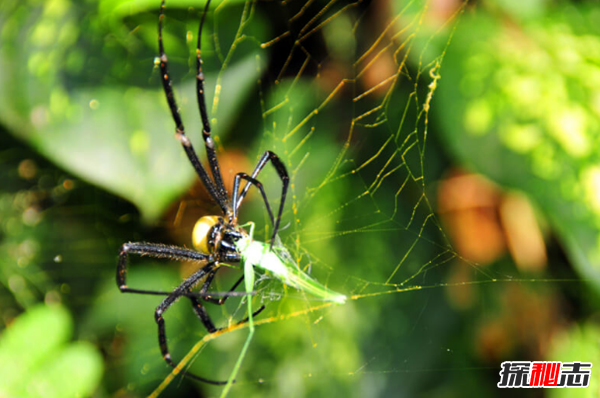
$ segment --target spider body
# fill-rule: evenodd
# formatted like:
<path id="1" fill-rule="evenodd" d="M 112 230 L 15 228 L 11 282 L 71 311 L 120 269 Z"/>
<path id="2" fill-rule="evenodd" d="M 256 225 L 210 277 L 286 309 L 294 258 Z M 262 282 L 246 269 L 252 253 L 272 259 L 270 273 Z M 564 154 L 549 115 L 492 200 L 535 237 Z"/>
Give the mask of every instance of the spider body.
<path id="1" fill-rule="evenodd" d="M 202 217 L 195 225 L 192 237 L 195 250 L 160 243 L 134 242 L 123 244 L 120 251 L 117 272 L 117 284 L 122 293 L 128 293 L 166 296 L 155 311 L 155 319 L 158 326 L 158 337 L 160 349 L 164 359 L 170 366 L 176 366 L 171 357 L 168 346 L 163 315 L 172 305 L 182 297 L 189 299 L 198 318 L 209 333 L 213 333 L 219 330 L 208 315 L 204 302 L 222 305 L 231 296 L 245 296 L 253 292 L 234 292 L 244 278 L 244 274 L 227 293 L 209 293 L 208 290 L 222 263 L 240 263 L 241 257 L 236 245 L 237 241 L 248 235 L 245 231 L 237 225 L 238 209 L 251 186 L 255 186 L 260 191 L 273 226 L 273 239 L 277 233 L 285 201 L 289 179 L 285 166 L 273 152 L 267 150 L 260 159 L 251 176 L 245 173 L 238 173 L 234 179 L 233 193 L 230 199 L 224 185 L 220 170 L 205 104 L 204 91 L 204 78 L 200 48 L 202 28 L 210 2 L 206 4 L 199 28 L 197 47 L 197 84 L 196 89 L 199 111 L 203 125 L 203 139 L 211 176 L 202 165 L 194 148 L 186 133 L 176 102 L 168 69 L 168 58 L 164 50 L 162 31 L 165 4 L 163 0 L 160 9 L 158 29 L 158 41 L 159 55 L 157 59 L 163 88 L 171 115 L 175 124 L 175 137 L 179 141 L 191 164 L 209 194 L 222 210 L 222 216 L 215 215 Z M 198 262 L 199 268 L 172 291 L 161 291 L 131 288 L 126 284 L 128 256 L 132 254 L 182 261 Z M 268 162 L 272 163 L 282 182 L 282 191 L 278 214 L 275 220 L 262 185 L 256 178 Z M 229 384 L 224 381 L 215 381 L 183 371 L 184 375 L 209 384 L 222 385 Z M 264 306 L 248 316 L 256 315 L 263 310 Z M 243 179 L 247 184 L 242 188 L 239 187 Z M 194 291 L 197 285 L 201 285 L 200 291 Z M 239 323 L 247 322 L 247 318 Z"/>
<path id="2" fill-rule="evenodd" d="M 217 216 L 202 216 L 196 223 L 192 233 L 192 241 L 195 249 L 202 253 L 215 254 L 222 258 L 236 254 L 235 241 L 240 239 L 245 232 L 241 229 L 236 227 L 230 223 L 226 223 L 223 217 Z"/>
<path id="3" fill-rule="evenodd" d="M 176 301 L 183 297 L 189 299 L 198 318 L 210 334 L 219 330 L 208 315 L 204 303 L 222 305 L 231 296 L 245 296 L 253 294 L 254 268 L 262 268 L 287 285 L 309 293 L 323 300 L 342 304 L 347 297 L 330 290 L 301 271 L 283 247 L 274 247 L 287 193 L 289 178 L 285 166 L 273 152 L 267 150 L 260 158 L 252 174 L 240 173 L 235 175 L 231 200 L 224 186 L 213 141 L 204 98 L 204 79 L 200 47 L 202 27 L 210 1 L 206 4 L 199 28 L 197 47 L 197 84 L 196 89 L 199 111 L 203 124 L 203 139 L 211 176 L 202 165 L 185 130 L 175 99 L 168 68 L 168 59 L 164 50 L 162 32 L 165 5 L 163 0 L 160 9 L 158 29 L 159 64 L 163 88 L 175 127 L 175 135 L 205 188 L 221 209 L 223 215 L 211 215 L 200 218 L 195 225 L 192 235 L 194 250 L 176 246 L 157 243 L 133 242 L 123 244 L 120 251 L 116 278 L 119 289 L 124 293 L 131 293 L 166 296 L 155 310 L 155 320 L 158 326 L 158 337 L 160 349 L 164 359 L 171 367 L 176 367 L 169 352 L 163 315 Z M 132 254 L 198 263 L 198 269 L 171 292 L 130 288 L 126 282 L 128 257 Z M 249 223 L 251 231 L 247 232 L 237 223 L 238 210 L 251 185 L 260 191 L 273 228 L 270 244 L 254 241 L 253 236 L 254 223 Z M 265 191 L 257 176 L 270 161 L 283 184 L 277 216 L 273 216 Z M 243 263 L 244 273 L 228 292 L 216 293 L 208 290 L 222 263 L 233 264 Z M 216 381 L 192 374 L 185 370 L 180 371 L 183 375 L 210 384 L 230 386 L 254 331 L 252 317 L 263 311 L 264 305 L 253 313 L 250 299 L 248 299 L 248 317 L 238 323 L 249 322 L 249 336 L 232 375 L 228 381 Z M 244 279 L 246 288 L 244 292 L 234 291 Z M 241 189 L 242 179 L 246 185 Z M 197 286 L 201 286 L 199 291 L 195 291 Z"/>

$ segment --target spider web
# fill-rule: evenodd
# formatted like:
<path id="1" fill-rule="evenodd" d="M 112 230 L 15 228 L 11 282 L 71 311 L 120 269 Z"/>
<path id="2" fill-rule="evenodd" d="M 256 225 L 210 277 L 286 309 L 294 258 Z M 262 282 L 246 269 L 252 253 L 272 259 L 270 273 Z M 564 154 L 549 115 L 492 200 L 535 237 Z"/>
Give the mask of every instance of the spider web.
<path id="1" fill-rule="evenodd" d="M 263 8 L 251 1 L 239 6 L 240 23 L 234 35 L 225 36 L 218 20 L 225 2 L 213 11 L 213 23 L 208 26 L 214 47 L 203 55 L 220 61 L 221 72 L 214 83 L 217 87 L 211 114 L 218 114 L 220 89 L 229 83 L 221 78 L 239 51 L 252 47 L 261 78 L 256 83 L 256 100 L 251 112 L 256 119 L 243 121 L 232 133 L 259 137 L 246 151 L 251 166 L 266 149 L 278 154 L 290 172 L 291 183 L 279 237 L 303 270 L 333 290 L 349 295 L 348 303 L 339 307 L 281 285 L 277 280 L 260 279 L 253 307 L 266 303 L 268 308 L 254 321 L 258 329 L 233 390 L 235 394 L 269 396 L 383 396 L 417 393 L 442 369 L 459 371 L 459 380 L 474 373 L 465 369 L 465 353 L 453 353 L 451 335 L 461 328 L 441 326 L 452 317 L 447 295 L 449 286 L 468 290 L 483 284 L 488 291 L 514 278 L 463 259 L 450 243 L 434 210 L 435 188 L 431 186 L 444 166 L 430 154 L 428 132 L 437 86 L 443 83 L 445 53 L 466 4 L 456 4 L 452 10 L 441 12 L 434 2 L 341 2 L 333 0 L 269 4 Z M 246 336 L 245 325 L 235 325 L 247 308 L 239 301 L 216 312 L 229 320 L 229 328 L 201 338 L 153 394 L 160 395 L 182 368 L 226 380 Z M 263 205 L 255 194 L 244 206 L 242 221 L 257 221 L 264 226 L 258 239 L 270 236 Z M 275 209 L 279 203 L 280 182 L 269 165 L 260 176 Z M 285 23 L 272 23 L 271 30 L 261 35 L 251 31 L 254 24 L 265 23 L 265 15 L 283 15 Z M 469 269 L 458 280 L 449 278 L 449 269 L 459 262 Z M 219 139 L 221 156 L 226 154 L 237 138 Z M 221 390 L 207 385 L 210 396 L 219 395 Z M 216 135 L 221 120 L 212 119 Z M 199 335 L 197 329 L 176 332 Z"/>

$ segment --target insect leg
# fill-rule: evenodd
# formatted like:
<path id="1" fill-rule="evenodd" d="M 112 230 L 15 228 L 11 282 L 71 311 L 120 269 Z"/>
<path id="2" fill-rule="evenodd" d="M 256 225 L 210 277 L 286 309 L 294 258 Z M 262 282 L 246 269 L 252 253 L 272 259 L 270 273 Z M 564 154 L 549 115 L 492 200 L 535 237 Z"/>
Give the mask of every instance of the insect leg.
<path id="1" fill-rule="evenodd" d="M 226 396 L 230 390 L 232 385 L 235 381 L 235 379 L 240 368 L 249 346 L 255 332 L 255 329 L 253 321 L 252 300 L 247 300 L 248 316 L 248 335 L 232 372 L 223 390 L 223 396 Z M 253 292 L 255 279 L 253 266 L 250 262 L 244 262 L 245 289 L 247 293 Z"/>

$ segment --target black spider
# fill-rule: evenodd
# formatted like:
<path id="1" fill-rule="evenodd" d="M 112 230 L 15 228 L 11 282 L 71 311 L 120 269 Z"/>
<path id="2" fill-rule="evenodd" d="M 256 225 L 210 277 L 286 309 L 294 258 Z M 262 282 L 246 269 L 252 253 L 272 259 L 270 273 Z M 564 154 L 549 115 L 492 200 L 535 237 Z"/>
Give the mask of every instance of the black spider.
<path id="1" fill-rule="evenodd" d="M 209 288 L 222 263 L 240 263 L 240 255 L 233 244 L 247 233 L 237 225 L 238 210 L 250 186 L 254 185 L 260 190 L 273 226 L 272 243 L 278 230 L 286 196 L 289 180 L 285 166 L 273 152 L 267 151 L 262 155 L 251 176 L 241 172 L 235 176 L 232 198 L 230 199 L 223 183 L 207 114 L 204 95 L 204 79 L 200 47 L 202 29 L 210 1 L 206 5 L 200 22 L 197 46 L 197 97 L 200 115 L 203 123 L 203 137 L 212 179 L 201 164 L 193 147 L 186 135 L 174 96 L 171 79 L 168 73 L 168 60 L 164 50 L 162 35 L 165 1 L 161 1 L 158 28 L 158 39 L 160 68 L 162 84 L 171 113 L 176 126 L 176 137 L 180 142 L 188 158 L 211 197 L 221 208 L 222 216 L 205 216 L 199 219 L 194 228 L 193 239 L 195 250 L 164 244 L 137 242 L 126 243 L 121 247 L 117 271 L 117 284 L 121 292 L 167 296 L 156 309 L 155 318 L 158 328 L 159 345 L 165 361 L 173 367 L 177 366 L 172 359 L 168 348 L 163 313 L 181 297 L 189 298 L 196 314 L 209 333 L 218 331 L 201 302 L 209 302 L 222 306 L 228 297 L 248 294 L 234 291 L 243 279 L 243 275 L 227 293 L 208 293 Z M 126 280 L 127 268 L 127 261 L 129 254 L 134 254 L 167 259 L 193 261 L 198 263 L 198 269 L 171 292 L 134 289 L 127 286 Z M 274 218 L 262 185 L 256 178 L 259 173 L 270 160 L 280 177 L 283 186 L 277 218 Z M 218 385 L 225 385 L 226 381 L 214 381 L 183 371 L 184 375 L 203 382 Z M 204 279 L 203 285 L 198 293 L 191 290 Z M 245 180 L 246 184 L 240 193 L 240 180 Z M 256 315 L 264 309 L 263 305 L 253 314 Z M 247 322 L 247 318 L 239 323 Z"/>

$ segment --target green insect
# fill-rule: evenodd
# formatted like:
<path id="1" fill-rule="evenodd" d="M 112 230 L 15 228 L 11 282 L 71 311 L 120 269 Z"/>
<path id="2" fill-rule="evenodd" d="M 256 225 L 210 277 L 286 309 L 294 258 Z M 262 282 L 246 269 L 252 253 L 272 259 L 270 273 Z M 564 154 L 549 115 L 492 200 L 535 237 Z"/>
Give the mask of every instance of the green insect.
<path id="1" fill-rule="evenodd" d="M 272 248 L 269 244 L 259 241 L 253 240 L 254 223 L 249 223 L 250 227 L 249 234 L 238 240 L 235 245 L 242 258 L 242 263 L 247 267 L 249 266 L 265 270 L 285 284 L 289 286 L 312 295 L 317 298 L 328 301 L 340 304 L 344 304 L 346 300 L 346 296 L 329 289 L 302 271 L 295 262 L 285 247 L 279 245 Z"/>
<path id="2" fill-rule="evenodd" d="M 282 246 L 272 247 L 268 244 L 253 239 L 254 223 L 249 223 L 250 227 L 248 234 L 236 241 L 235 245 L 241 256 L 241 260 L 244 265 L 244 273 L 246 293 L 251 294 L 254 288 L 254 267 L 267 271 L 285 284 L 324 300 L 340 304 L 345 304 L 346 296 L 327 288 L 302 271 L 293 260 L 286 249 Z M 249 333 L 233 371 L 223 392 L 222 396 L 226 396 L 231 385 L 234 381 L 254 333 L 252 301 L 247 299 L 248 311 Z"/>
<path id="3" fill-rule="evenodd" d="M 230 296 L 250 296 L 254 293 L 255 268 L 265 271 L 286 285 L 325 301 L 342 304 L 347 300 L 345 296 L 327 288 L 301 270 L 283 246 L 272 244 L 276 241 L 289 183 L 289 178 L 286 168 L 277 155 L 267 150 L 260 159 L 252 174 L 238 173 L 234 179 L 233 192 L 230 199 L 223 183 L 205 104 L 204 91 L 204 79 L 200 47 L 202 28 L 209 2 L 207 2 L 200 24 L 197 48 L 197 94 L 200 115 L 203 123 L 203 136 L 211 177 L 200 162 L 191 142 L 187 137 L 175 99 L 168 70 L 168 59 L 163 47 L 162 32 L 165 5 L 163 0 L 160 8 L 158 41 L 159 53 L 158 62 L 164 91 L 176 127 L 175 134 L 204 186 L 212 198 L 221 208 L 222 216 L 205 216 L 199 219 L 194 228 L 192 238 L 195 250 L 170 245 L 140 242 L 128 242 L 121 247 L 117 271 L 117 285 L 122 292 L 166 296 L 155 311 L 155 319 L 158 326 L 158 336 L 161 352 L 167 364 L 176 367 L 169 351 L 163 315 L 181 296 L 189 299 L 196 314 L 209 333 L 214 333 L 218 331 L 208 314 L 203 303 L 208 302 L 222 306 Z M 200 265 L 197 270 L 172 291 L 143 290 L 130 288 L 126 282 L 128 258 L 129 254 L 196 262 Z M 270 244 L 253 240 L 254 224 L 238 225 L 238 210 L 251 185 L 260 191 L 273 226 L 273 232 Z M 189 377 L 206 383 L 226 386 L 222 395 L 227 394 L 240 367 L 254 332 L 253 317 L 263 310 L 264 306 L 253 312 L 252 300 L 247 298 L 248 317 L 239 323 L 248 322 L 249 334 L 228 381 L 215 381 L 184 371 L 180 372 Z M 272 164 L 282 182 L 282 190 L 277 217 L 273 215 L 263 187 L 257 177 L 268 162 Z M 223 263 L 228 264 L 243 263 L 243 275 L 228 292 L 220 293 L 207 292 L 218 271 Z M 245 283 L 245 293 L 235 291 L 243 279 Z M 201 283 L 200 292 L 192 290 Z M 244 230 L 244 226 L 249 226 L 249 233 Z M 246 185 L 241 189 L 242 179 Z"/>

